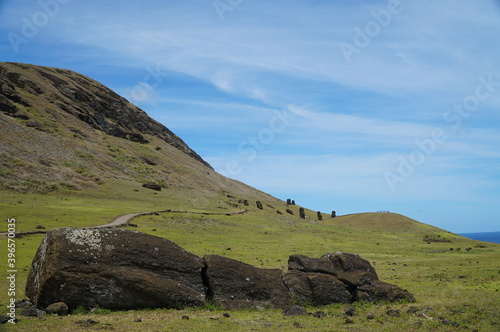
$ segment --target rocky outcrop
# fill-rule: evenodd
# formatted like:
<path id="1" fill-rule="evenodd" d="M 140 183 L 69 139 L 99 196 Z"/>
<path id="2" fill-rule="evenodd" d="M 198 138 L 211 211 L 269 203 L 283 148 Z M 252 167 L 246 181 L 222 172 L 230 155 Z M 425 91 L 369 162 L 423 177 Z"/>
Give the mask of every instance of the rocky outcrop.
<path id="1" fill-rule="evenodd" d="M 346 290 L 346 285 L 331 275 L 320 273 L 308 273 L 297 271 L 292 271 L 285 274 L 283 277 L 284 282 L 290 292 L 292 297 L 296 303 L 302 304 L 325 305 L 335 303 L 352 303 L 352 295 Z"/>
<path id="2" fill-rule="evenodd" d="M 201 272 L 204 266 L 203 262 L 199 257 L 187 252 L 172 242 L 158 237 L 123 229 L 85 229 L 63 228 L 49 231 L 44 238 L 33 261 L 26 287 L 26 293 L 38 308 L 44 308 L 50 304 L 58 302 L 65 302 L 71 310 L 80 306 L 116 309 L 130 309 L 156 307 L 180 308 L 186 306 L 196 306 L 205 304 L 205 290 L 201 276 Z"/>
<path id="3" fill-rule="evenodd" d="M 290 255 L 288 266 L 289 272 L 285 274 L 283 278 L 292 295 L 299 304 L 305 304 L 312 303 L 316 305 L 323 305 L 331 303 L 348 303 L 361 300 L 370 302 L 387 301 L 392 302 L 400 300 L 415 301 L 413 295 L 400 287 L 380 281 L 375 270 L 369 262 L 355 254 L 347 253 L 331 253 L 318 258 L 312 258 L 302 255 Z"/>
<path id="4" fill-rule="evenodd" d="M 39 103 L 39 99 L 71 115 L 90 126 L 109 135 L 140 143 L 147 144 L 148 142 L 144 135 L 148 134 L 159 138 L 200 162 L 211 168 L 209 164 L 205 161 L 180 138 L 162 124 L 152 119 L 142 110 L 103 85 L 83 75 L 68 70 L 16 63 L 0 63 L 0 111 L 10 116 L 25 119 L 29 119 L 28 115 L 20 109 L 17 105 L 28 107 Z"/>
<path id="5" fill-rule="evenodd" d="M 90 229 L 61 228 L 49 231 L 44 238 L 33 261 L 26 287 L 26 293 L 37 307 L 65 313 L 65 305 L 70 310 L 80 307 L 96 307 L 115 309 L 129 309 L 162 307 L 171 308 L 194 307 L 204 305 L 207 300 L 225 309 L 236 309 L 256 307 L 288 307 L 293 304 L 327 305 L 333 303 L 349 303 L 360 300 L 376 302 L 381 301 L 415 300 L 410 293 L 396 286 L 379 281 L 377 274 L 369 262 L 354 254 L 344 253 L 327 254 L 319 258 L 312 258 L 302 255 L 293 255 L 289 257 L 288 270 L 284 275 L 280 269 L 262 269 L 225 257 L 212 255 L 201 258 L 186 251 L 172 242 L 165 239 L 134 231 L 114 228 Z"/>
<path id="6" fill-rule="evenodd" d="M 143 184 L 143 187 L 149 189 L 157 191 L 161 191 L 162 189 L 161 185 L 160 184 L 152 183 L 147 183 Z"/>
<path id="7" fill-rule="evenodd" d="M 229 258 L 213 255 L 204 257 L 206 268 L 206 284 L 208 287 L 208 299 L 218 306 L 227 309 L 239 309 L 253 307 L 283 307 L 291 305 L 291 301 L 288 290 L 282 282 L 280 269 L 261 269 Z"/>
<path id="8" fill-rule="evenodd" d="M 369 284 L 378 279 L 375 269 L 371 266 L 369 262 L 359 257 L 358 255 L 349 253 L 337 253 L 333 254 L 327 254 L 319 258 L 312 258 L 302 255 L 294 255 L 290 256 L 288 266 L 290 270 L 295 271 L 294 270 L 306 272 L 315 272 L 333 275 L 348 286 L 359 286 Z"/>
<path id="9" fill-rule="evenodd" d="M 358 301 L 375 302 L 384 301 L 395 302 L 401 300 L 405 300 L 411 302 L 415 302 L 414 296 L 409 292 L 397 286 L 377 280 L 372 283 L 358 287 L 354 299 Z"/>

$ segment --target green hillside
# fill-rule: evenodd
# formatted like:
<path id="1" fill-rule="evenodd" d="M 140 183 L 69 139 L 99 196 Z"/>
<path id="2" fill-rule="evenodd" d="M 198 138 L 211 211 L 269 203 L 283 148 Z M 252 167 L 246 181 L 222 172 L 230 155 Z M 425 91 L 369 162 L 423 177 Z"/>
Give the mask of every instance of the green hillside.
<path id="1" fill-rule="evenodd" d="M 459 239 L 460 236 L 436 227 L 420 222 L 397 213 L 383 212 L 379 213 L 362 213 L 339 216 L 326 222 L 329 224 L 359 230 L 385 233 L 388 234 L 398 234 L 406 233 L 418 236 L 424 236 L 428 238 L 445 239 Z"/>

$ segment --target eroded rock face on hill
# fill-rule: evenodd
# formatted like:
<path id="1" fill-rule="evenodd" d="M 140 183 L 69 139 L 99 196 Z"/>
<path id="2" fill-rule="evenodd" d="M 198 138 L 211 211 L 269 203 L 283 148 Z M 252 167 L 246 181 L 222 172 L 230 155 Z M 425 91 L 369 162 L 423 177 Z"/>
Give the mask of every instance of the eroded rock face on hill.
<path id="1" fill-rule="evenodd" d="M 349 303 L 359 300 L 376 302 L 381 301 L 415 300 L 410 293 L 396 286 L 379 281 L 374 268 L 365 260 L 354 254 L 343 253 L 327 254 L 319 258 L 312 258 L 301 255 L 290 255 L 288 271 L 284 275 L 280 269 L 261 269 L 229 258 L 212 255 L 201 258 L 186 251 L 172 242 L 155 236 L 124 229 L 84 229 L 62 228 L 49 231 L 43 240 L 33 261 L 26 287 L 26 293 L 38 308 L 46 308 L 50 303 L 65 302 L 71 311 L 79 306 L 118 309 L 132 309 L 154 307 L 177 308 L 203 306 L 208 300 L 226 309 L 237 309 L 253 307 L 288 307 L 294 303 L 303 304 L 326 305 L 333 303 Z"/>
<path id="2" fill-rule="evenodd" d="M 148 134 L 157 137 L 210 168 L 212 167 L 205 161 L 180 138 L 162 124 L 152 119 L 142 110 L 103 85 L 85 76 L 69 70 L 16 63 L 6 63 L 0 62 L 0 111 L 8 116 L 29 120 L 32 116 L 18 106 L 39 108 L 39 105 L 47 105 L 48 112 L 55 113 L 62 111 L 71 115 L 93 128 L 109 135 L 145 144 L 149 142 L 144 136 Z"/>

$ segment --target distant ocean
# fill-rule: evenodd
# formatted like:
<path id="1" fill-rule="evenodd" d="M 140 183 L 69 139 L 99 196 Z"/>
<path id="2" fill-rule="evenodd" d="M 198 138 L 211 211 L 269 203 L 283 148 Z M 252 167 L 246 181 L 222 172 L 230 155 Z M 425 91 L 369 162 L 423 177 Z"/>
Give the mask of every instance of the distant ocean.
<path id="1" fill-rule="evenodd" d="M 500 231 L 496 231 L 498 232 L 490 232 L 470 233 L 460 233 L 459 235 L 475 240 L 476 240 L 495 243 L 500 243 Z"/>

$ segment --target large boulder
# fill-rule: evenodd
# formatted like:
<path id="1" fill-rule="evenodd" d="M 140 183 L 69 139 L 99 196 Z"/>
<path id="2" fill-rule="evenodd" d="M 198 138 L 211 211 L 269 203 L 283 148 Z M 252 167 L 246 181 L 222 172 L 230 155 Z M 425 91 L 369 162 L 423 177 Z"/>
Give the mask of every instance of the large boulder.
<path id="1" fill-rule="evenodd" d="M 119 228 L 88 229 L 62 228 L 49 231 L 44 238 L 37 252 L 30 270 L 26 287 L 26 293 L 38 308 L 44 308 L 50 304 L 58 302 L 65 302 L 71 310 L 79 306 L 115 309 L 131 309 L 151 307 L 161 307 L 178 308 L 205 304 L 205 290 L 201 276 L 201 272 L 204 266 L 203 262 L 199 257 L 187 252 L 172 242 L 155 236 Z"/>
<path id="2" fill-rule="evenodd" d="M 290 255 L 288 272 L 283 275 L 281 269 L 261 269 L 229 258 L 212 255 L 201 258 L 184 250 L 171 241 L 139 232 L 118 228 L 85 229 L 61 228 L 47 232 L 34 258 L 26 286 L 26 293 L 37 308 L 45 308 L 49 312 L 64 314 L 78 307 L 99 307 L 108 309 L 175 308 L 202 306 L 208 300 L 223 308 L 236 309 L 259 307 L 273 307 L 286 308 L 295 303 L 302 304 L 325 305 L 333 303 L 348 303 L 361 300 L 374 302 L 381 301 L 415 300 L 412 294 L 396 286 L 379 281 L 376 272 L 369 262 L 354 254 L 344 253 L 327 254 L 319 258 L 312 258 L 302 255 Z"/>
<path id="3" fill-rule="evenodd" d="M 392 302 L 402 300 L 412 302 L 416 300 L 411 293 L 397 286 L 380 281 L 375 270 L 369 262 L 355 254 L 347 253 L 330 253 L 318 258 L 313 258 L 302 255 L 290 255 L 288 267 L 289 271 L 283 278 L 295 301 L 302 304 L 309 303 L 320 305 L 332 303 L 349 303 L 353 301 L 365 301 L 372 302 L 387 301 Z"/>
<path id="4" fill-rule="evenodd" d="M 349 253 L 330 253 L 318 258 L 312 258 L 302 255 L 293 255 L 289 257 L 289 270 L 295 270 L 307 272 L 318 272 L 332 275 L 344 283 L 349 286 L 359 286 L 370 283 L 378 279 L 376 272 L 369 262 L 355 254 Z"/>
<path id="5" fill-rule="evenodd" d="M 299 304 L 309 304 L 320 306 L 335 303 L 351 303 L 353 299 L 352 295 L 348 291 L 345 284 L 331 275 L 322 273 L 308 273 L 297 271 L 290 271 L 283 276 L 283 280 L 289 291 L 294 301 Z"/>
<path id="6" fill-rule="evenodd" d="M 290 296 L 288 290 L 283 283 L 281 276 L 281 270 L 277 269 L 261 269 L 235 260 L 220 256 L 214 255 L 204 256 L 206 267 L 205 277 L 208 288 L 208 298 L 217 305 L 223 308 L 230 309 L 236 309 L 258 307 L 285 307 L 291 304 Z"/>
<path id="7" fill-rule="evenodd" d="M 415 302 L 415 298 L 410 292 L 395 285 L 390 284 L 380 281 L 375 281 L 369 285 L 364 285 L 358 288 L 355 296 L 357 300 L 362 300 L 368 302 L 375 302 L 384 301 L 393 302 L 401 300 L 405 300 L 411 302 Z"/>

